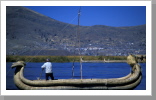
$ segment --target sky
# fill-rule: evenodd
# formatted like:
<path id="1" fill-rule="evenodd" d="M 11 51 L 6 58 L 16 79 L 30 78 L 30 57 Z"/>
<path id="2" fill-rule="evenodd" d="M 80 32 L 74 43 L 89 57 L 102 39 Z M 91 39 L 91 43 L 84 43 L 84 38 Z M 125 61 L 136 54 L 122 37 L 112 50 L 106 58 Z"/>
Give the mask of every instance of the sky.
<path id="1" fill-rule="evenodd" d="M 143 25 L 146 24 L 146 6 L 81 6 L 81 12 L 80 21 L 80 25 L 84 26 L 103 25 L 116 27 L 131 26 Z M 78 12 L 80 8 L 80 6 L 25 6 L 25 7 L 35 11 L 44 15 L 52 18 L 59 21 L 71 24 L 73 24 L 77 25 L 78 23 Z"/>

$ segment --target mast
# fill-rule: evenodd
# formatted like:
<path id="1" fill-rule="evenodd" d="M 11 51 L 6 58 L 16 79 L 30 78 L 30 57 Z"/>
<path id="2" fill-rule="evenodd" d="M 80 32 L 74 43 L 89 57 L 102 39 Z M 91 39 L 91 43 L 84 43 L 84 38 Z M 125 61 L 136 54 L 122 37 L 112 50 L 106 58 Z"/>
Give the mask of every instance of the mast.
<path id="1" fill-rule="evenodd" d="M 81 80 L 82 78 L 82 59 L 80 50 L 81 46 L 80 41 L 80 18 L 81 10 L 81 6 L 78 12 L 78 33 L 79 45 L 79 50 L 80 62 L 80 68 Z"/>
<path id="2" fill-rule="evenodd" d="M 79 47 L 79 54 L 81 57 L 80 48 L 80 16 L 81 10 L 80 12 L 81 8 L 81 6 L 78 12 L 78 39 L 79 45 L 78 43 Z"/>

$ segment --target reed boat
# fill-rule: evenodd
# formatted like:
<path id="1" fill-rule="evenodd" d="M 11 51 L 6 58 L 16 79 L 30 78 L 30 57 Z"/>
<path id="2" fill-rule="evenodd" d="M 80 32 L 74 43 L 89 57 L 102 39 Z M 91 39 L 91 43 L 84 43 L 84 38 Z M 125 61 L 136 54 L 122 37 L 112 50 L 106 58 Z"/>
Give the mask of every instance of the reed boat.
<path id="1" fill-rule="evenodd" d="M 11 67 L 14 68 L 16 68 L 14 74 L 14 82 L 16 86 L 20 89 L 25 90 L 126 90 L 133 89 L 137 86 L 138 86 L 142 78 L 142 75 L 140 66 L 137 62 L 136 58 L 132 55 L 129 55 L 127 58 L 127 62 L 130 66 L 132 70 L 129 74 L 125 76 L 120 78 L 104 79 L 65 79 L 51 80 L 45 81 L 47 80 L 32 80 L 26 79 L 23 75 L 24 68 L 26 64 L 25 63 L 24 61 L 20 61 L 13 63 Z"/>

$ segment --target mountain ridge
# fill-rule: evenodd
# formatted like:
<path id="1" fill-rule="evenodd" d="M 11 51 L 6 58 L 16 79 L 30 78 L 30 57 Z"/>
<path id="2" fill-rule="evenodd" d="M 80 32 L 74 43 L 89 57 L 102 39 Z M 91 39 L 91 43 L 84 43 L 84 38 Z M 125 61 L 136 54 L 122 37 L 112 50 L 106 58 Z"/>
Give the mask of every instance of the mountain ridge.
<path id="1" fill-rule="evenodd" d="M 57 55 L 61 56 L 72 55 L 79 55 L 78 50 L 77 27 L 77 25 L 73 25 L 68 23 L 61 22 L 51 18 L 43 15 L 24 7 L 12 6 L 7 6 L 6 13 L 6 40 L 7 48 L 6 54 L 9 55 L 36 55 L 36 53 L 38 53 L 37 55 Z M 126 55 L 129 53 L 142 54 L 146 54 L 146 25 L 133 26 L 123 27 L 115 27 L 103 25 L 95 25 L 93 26 L 80 26 L 80 40 L 81 46 L 80 50 L 82 55 Z"/>

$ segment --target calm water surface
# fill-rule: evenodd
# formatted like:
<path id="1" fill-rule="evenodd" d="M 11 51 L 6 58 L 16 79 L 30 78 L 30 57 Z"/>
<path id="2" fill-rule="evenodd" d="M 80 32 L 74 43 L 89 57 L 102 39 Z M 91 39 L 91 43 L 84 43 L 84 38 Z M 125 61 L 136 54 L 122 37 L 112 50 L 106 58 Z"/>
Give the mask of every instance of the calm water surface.
<path id="1" fill-rule="evenodd" d="M 96 78 L 100 79 L 107 78 L 117 78 L 122 77 L 130 73 L 131 70 L 129 65 L 126 63 L 84 63 L 82 64 L 83 68 L 82 70 L 83 78 L 84 79 L 91 79 Z M 80 64 L 78 63 L 74 63 L 74 78 L 72 75 L 72 67 L 73 63 L 52 63 L 53 65 L 53 72 L 55 79 L 72 79 L 72 78 L 76 79 L 80 79 Z M 43 64 L 44 63 L 32 63 L 28 62 L 24 70 L 24 77 L 31 80 L 36 80 L 41 74 L 41 79 L 45 79 L 45 74 L 46 73 L 42 72 L 41 67 Z M 7 72 L 6 79 L 6 89 L 9 90 L 18 90 L 18 89 L 15 85 L 13 81 L 14 69 L 10 69 L 12 62 L 8 62 L 6 68 L 6 74 Z M 137 90 L 146 90 L 146 63 L 140 63 L 142 69 L 143 77 L 141 83 L 134 89 Z"/>

